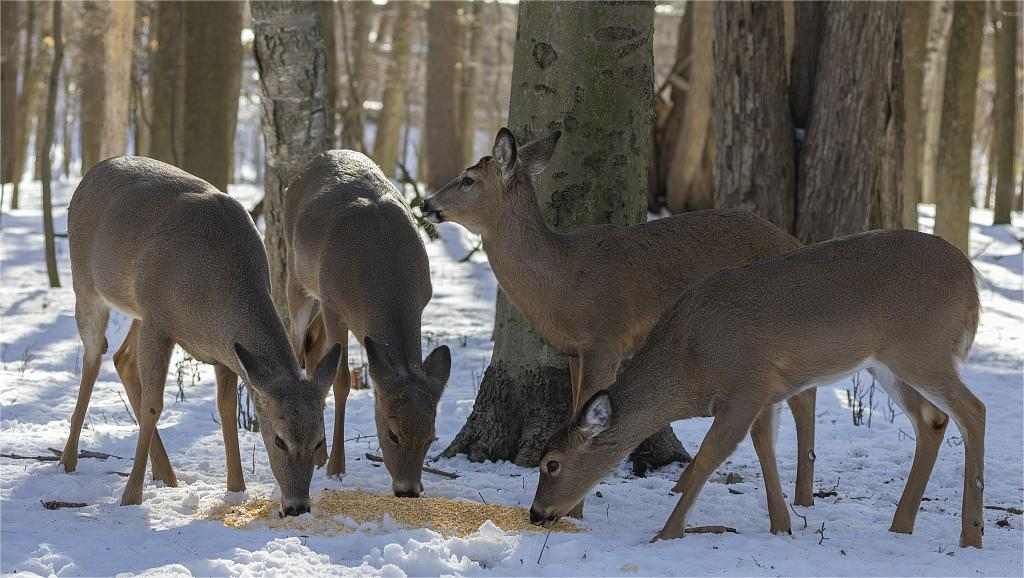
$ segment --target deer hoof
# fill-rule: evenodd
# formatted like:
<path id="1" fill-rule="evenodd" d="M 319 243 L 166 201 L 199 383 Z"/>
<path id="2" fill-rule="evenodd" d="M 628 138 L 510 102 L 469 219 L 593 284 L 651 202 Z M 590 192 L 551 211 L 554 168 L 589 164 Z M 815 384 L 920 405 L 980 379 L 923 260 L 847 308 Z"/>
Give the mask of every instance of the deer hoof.
<path id="1" fill-rule="evenodd" d="M 122 496 L 120 506 L 141 505 L 142 501 L 142 492 L 141 488 L 137 491 L 126 488 Z"/>

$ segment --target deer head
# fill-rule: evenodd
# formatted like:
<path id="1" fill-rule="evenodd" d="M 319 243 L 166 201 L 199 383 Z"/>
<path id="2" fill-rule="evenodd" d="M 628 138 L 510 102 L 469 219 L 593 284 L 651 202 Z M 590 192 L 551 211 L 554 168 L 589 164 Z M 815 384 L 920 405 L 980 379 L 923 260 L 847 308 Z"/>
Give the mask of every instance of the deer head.
<path id="1" fill-rule="evenodd" d="M 428 218 L 437 223 L 448 221 L 459 223 L 474 233 L 483 234 L 493 230 L 501 220 L 509 218 L 509 213 L 517 202 L 535 203 L 531 179 L 545 170 L 554 152 L 562 132 L 557 131 L 519 147 L 513 134 L 505 127 L 497 132 L 491 156 L 483 157 L 474 165 L 468 168 L 423 202 L 422 211 Z"/>
<path id="2" fill-rule="evenodd" d="M 328 351 L 315 370 L 312 382 L 298 378 L 278 365 L 270 363 L 235 343 L 234 348 L 243 378 L 252 392 L 261 432 L 269 457 L 272 471 L 281 491 L 281 516 L 300 515 L 310 511 L 309 488 L 314 468 L 322 462 L 315 457 L 323 452 L 325 441 L 323 416 L 326 396 L 334 380 L 341 353 L 341 346 L 337 344 Z"/>
<path id="3" fill-rule="evenodd" d="M 608 391 L 600 391 L 592 396 L 582 407 L 572 422 L 554 434 L 548 442 L 540 464 L 540 478 L 530 513 L 531 522 L 538 525 L 545 525 L 555 522 L 581 502 L 589 490 L 628 453 L 628 448 L 619 449 L 612 438 L 615 429 L 610 430 L 613 409 Z"/>
<path id="4" fill-rule="evenodd" d="M 364 343 L 368 358 L 369 370 L 375 386 L 375 416 L 379 440 L 385 464 L 392 478 L 394 494 L 399 497 L 418 497 L 422 492 L 421 473 L 426 454 L 435 437 L 436 408 L 448 380 L 451 366 L 450 349 L 445 345 L 433 350 L 418 368 L 398 361 L 387 344 L 377 342 L 366 336 Z"/>

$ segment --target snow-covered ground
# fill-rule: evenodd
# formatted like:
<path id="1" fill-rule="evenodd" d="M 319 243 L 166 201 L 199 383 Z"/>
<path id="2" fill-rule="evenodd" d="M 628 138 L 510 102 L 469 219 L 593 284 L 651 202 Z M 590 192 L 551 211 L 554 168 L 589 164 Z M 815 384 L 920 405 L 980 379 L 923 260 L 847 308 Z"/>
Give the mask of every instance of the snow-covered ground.
<path id="1" fill-rule="evenodd" d="M 963 453 L 955 426 L 949 429 L 912 536 L 887 533 L 913 454 L 912 427 L 902 414 L 891 417 L 885 393 L 874 391 L 870 424 L 854 426 L 847 397 L 848 381 L 818 390 L 816 490 L 835 491 L 809 508 L 796 508 L 793 536 L 771 536 L 757 460 L 746 441 L 703 492 L 689 521 L 694 524 L 724 524 L 738 528 L 738 535 L 691 535 L 684 539 L 650 544 L 677 500 L 669 491 L 680 471 L 673 467 L 636 480 L 623 465 L 588 497 L 584 534 L 552 534 L 541 558 L 544 534 L 509 534 L 489 528 L 467 538 L 447 538 L 426 529 L 403 529 L 391 524 L 335 537 L 295 535 L 283 530 L 229 529 L 196 513 L 232 497 L 226 495 L 221 433 L 216 421 L 212 370 L 204 368 L 197 386 L 186 376 L 180 401 L 173 364 L 160 428 L 181 485 L 175 489 L 147 481 L 143 506 L 118 506 L 125 479 L 111 472 L 129 470 L 129 460 L 81 459 L 77 473 L 64 475 L 55 464 L 0 458 L 0 570 L 4 572 L 74 575 L 140 574 L 259 575 L 270 573 L 353 575 L 1022 575 L 1022 519 L 1000 510 L 986 510 L 985 550 L 958 549 Z M 28 208 L 3 214 L 0 268 L 0 452 L 35 455 L 63 447 L 77 390 L 81 349 L 74 321 L 66 241 L 57 242 L 64 289 L 46 289 L 37 187 L 29 184 L 22 193 Z M 1021 508 L 1024 489 L 1022 370 L 1024 363 L 1024 304 L 1022 294 L 1021 218 L 1014 227 L 988 227 L 989 213 L 974 213 L 972 256 L 982 278 L 983 317 L 974 349 L 964 369 L 966 381 L 988 406 L 986 505 Z M 495 282 L 483 255 L 458 263 L 472 244 L 456 226 L 444 225 L 440 241 L 429 244 L 435 295 L 425 314 L 424 340 L 453 347 L 453 374 L 440 406 L 434 455 L 447 446 L 471 411 L 476 389 L 489 358 Z M 459 457 L 434 464 L 462 475 L 454 481 L 423 474 L 428 494 L 528 507 L 537 481 L 537 471 L 503 463 L 475 464 Z M 108 354 L 96 387 L 82 439 L 82 448 L 131 457 L 137 430 L 121 398 L 121 387 Z M 315 475 L 313 491 L 341 486 L 385 493 L 391 489 L 385 469 L 358 458 L 377 449 L 374 437 L 348 442 L 348 473 L 342 482 Z M 272 494 L 274 483 L 259 435 L 240 431 L 250 497 Z M 371 391 L 354 391 L 348 405 L 348 438 L 374 433 Z M 777 444 L 785 489 L 790 493 L 795 473 L 795 434 L 789 413 L 784 411 Z M 710 421 L 697 419 L 675 424 L 676 431 L 690 450 L 696 448 Z M 65 207 L 73 184 L 59 183 L 56 194 L 56 230 L 65 231 Z M 115 315 L 107 332 L 115 349 L 127 330 L 127 319 Z M 81 509 L 44 510 L 41 499 L 89 502 Z M 257 193 L 250 186 L 232 191 L 248 202 Z M 739 474 L 743 481 L 726 486 L 724 473 Z M 930 207 L 924 207 L 923 226 L 931 228 Z"/>

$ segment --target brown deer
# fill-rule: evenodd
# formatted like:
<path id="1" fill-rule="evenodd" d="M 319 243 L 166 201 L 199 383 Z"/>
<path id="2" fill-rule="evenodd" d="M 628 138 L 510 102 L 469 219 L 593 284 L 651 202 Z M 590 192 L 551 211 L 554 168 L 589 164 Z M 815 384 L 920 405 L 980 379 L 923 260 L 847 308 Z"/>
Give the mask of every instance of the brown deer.
<path id="1" fill-rule="evenodd" d="M 619 363 L 640 345 L 663 312 L 678 299 L 684 288 L 710 273 L 791 251 L 800 245 L 793 237 L 750 212 L 735 210 L 712 210 L 692 212 L 633 226 L 595 225 L 557 233 L 546 225 L 537 202 L 532 177 L 543 172 L 555 151 L 560 131 L 519 147 L 511 131 L 503 128 L 498 132 L 491 157 L 484 157 L 426 200 L 421 210 L 435 221 L 454 221 L 479 234 L 496 277 L 512 303 L 551 346 L 569 357 L 574 413 L 584 399 L 613 383 Z M 798 434 L 798 468 L 795 504 L 812 505 L 814 422 L 814 390 L 790 399 Z"/>
<path id="2" fill-rule="evenodd" d="M 114 361 L 141 429 L 133 464 L 120 504 L 141 504 L 147 454 L 152 460 L 154 476 L 172 486 L 177 483 L 157 429 L 171 354 L 176 343 L 198 360 L 215 365 L 218 407 L 225 444 L 228 491 L 245 490 L 239 453 L 236 418 L 237 376 L 242 376 L 252 395 L 274 476 L 281 489 L 282 515 L 297 515 L 309 511 L 309 487 L 316 459 L 324 443 L 323 403 L 338 363 L 340 347 L 333 348 L 318 366 L 314 382 L 304 379 L 272 300 L 267 257 L 257 229 L 243 206 L 205 181 L 157 160 L 140 157 L 119 157 L 100 162 L 83 177 L 70 202 L 68 223 L 71 262 L 76 305 L 75 315 L 84 348 L 82 376 L 70 434 L 60 461 L 69 473 L 76 469 L 80 433 L 106 344 L 105 333 L 111 308 L 135 319 Z"/>
<path id="3" fill-rule="evenodd" d="M 429 265 L 424 246 L 405 200 L 379 168 L 363 154 L 348 150 L 331 150 L 316 157 L 287 189 L 285 211 L 288 263 L 287 297 L 292 323 L 292 341 L 300 358 L 316 359 L 325 344 L 347 344 L 349 330 L 364 344 L 375 389 L 375 415 L 379 441 L 396 497 L 418 497 L 422 491 L 421 475 L 424 457 L 434 439 L 435 411 L 449 376 L 451 360 L 448 346 L 437 347 L 422 363 L 421 330 L 422 312 L 432 295 Z M 342 356 L 334 385 L 335 423 L 328 475 L 340 475 L 345 471 L 344 418 L 350 383 L 347 354 Z M 322 321 L 322 339 L 315 339 L 309 329 L 316 320 Z"/>
<path id="4" fill-rule="evenodd" d="M 982 504 L 985 407 L 965 386 L 958 375 L 958 364 L 967 357 L 978 325 L 979 303 L 973 267 L 959 250 L 937 237 L 911 231 L 873 231 L 814 245 L 744 267 L 717 273 L 690 287 L 653 330 L 643 348 L 625 364 L 612 387 L 589 398 L 571 424 L 552 437 L 546 449 L 530 519 L 544 524 L 565 514 L 608 471 L 645 437 L 671 421 L 699 416 L 715 418 L 695 457 L 679 480 L 682 497 L 656 539 L 683 537 L 686 516 L 706 481 L 749 431 L 764 474 L 772 532 L 790 532 L 790 521 L 777 474 L 773 443 L 776 402 L 867 367 L 905 411 L 917 434 L 914 460 L 890 530 L 910 534 L 950 416 L 958 425 L 965 445 L 965 472 L 960 545 L 981 547 L 983 530 Z"/>

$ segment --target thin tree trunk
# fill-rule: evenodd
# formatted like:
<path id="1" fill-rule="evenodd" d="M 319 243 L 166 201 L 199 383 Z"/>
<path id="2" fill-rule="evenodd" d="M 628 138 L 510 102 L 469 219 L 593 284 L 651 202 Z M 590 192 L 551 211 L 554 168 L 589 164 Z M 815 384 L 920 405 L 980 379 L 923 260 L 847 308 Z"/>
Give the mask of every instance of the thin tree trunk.
<path id="1" fill-rule="evenodd" d="M 644 221 L 653 103 L 653 3 L 583 2 L 524 2 L 519 4 L 519 30 L 516 43 L 509 126 L 522 143 L 557 128 L 564 132 L 550 167 L 535 180 L 538 199 L 548 223 L 563 230 L 586 224 L 608 222 L 624 224 Z M 510 460 L 522 466 L 535 466 L 551 433 L 566 422 L 569 403 L 567 360 L 545 344 L 499 290 L 496 310 L 494 351 L 470 418 L 443 455 L 468 454 L 470 460 Z M 682 457 L 682 448 L 674 438 L 675 446 L 667 442 L 659 447 L 676 451 L 668 459 Z M 594 158 L 611 159 L 615 162 L 593 162 Z"/>
<path id="2" fill-rule="evenodd" d="M 222 191 L 226 191 L 233 173 L 234 143 L 240 85 L 242 2 L 190 1 L 185 4 L 186 53 L 185 124 L 183 169 L 208 181 Z"/>
<path id="3" fill-rule="evenodd" d="M 283 220 L 285 187 L 313 157 L 326 150 L 330 143 L 326 115 L 326 57 L 318 5 L 314 2 L 253 1 L 251 5 L 253 30 L 255 34 L 254 53 L 262 89 L 263 119 L 262 126 L 267 153 L 264 206 L 265 228 L 265 242 L 269 260 L 274 302 L 280 316 L 287 323 L 288 317 L 285 291 L 286 273 L 285 233 Z"/>
<path id="4" fill-rule="evenodd" d="M 74 103 L 71 88 L 71 67 L 64 60 L 62 74 L 63 96 L 62 119 L 62 172 L 65 179 L 69 179 L 72 156 L 72 123 Z"/>
<path id="5" fill-rule="evenodd" d="M 460 58 L 456 36 L 459 32 L 458 13 L 458 2 L 431 2 L 427 12 L 428 40 L 425 119 L 426 127 L 425 138 L 419 142 L 426 158 L 426 182 L 429 189 L 435 190 L 464 169 L 459 141 L 456 84 L 456 67 Z M 460 150 L 460 155 L 451 153 Z"/>
<path id="6" fill-rule="evenodd" d="M 44 168 L 42 176 L 42 206 L 45 249 L 45 256 L 50 288 L 56 288 L 61 286 L 57 265 L 52 207 L 52 190 L 51 183 L 53 139 L 55 131 L 55 122 L 57 93 L 59 89 L 59 79 L 63 57 L 62 4 L 60 0 L 52 2 L 52 32 L 54 44 L 54 51 L 50 69 L 45 119 L 44 142 L 40 149 L 44 156 Z"/>
<path id="7" fill-rule="evenodd" d="M 126 49 L 132 45 L 135 5 L 133 1 L 111 2 L 89 0 L 83 3 L 84 34 L 82 38 L 81 106 L 82 168 L 85 172 L 98 162 L 107 158 L 124 154 L 127 150 L 130 90 L 131 50 Z"/>
<path id="8" fill-rule="evenodd" d="M 27 2 L 26 40 L 23 47 L 22 78 L 21 86 L 16 107 L 19 113 L 15 118 L 13 158 L 11 175 L 13 186 L 11 197 L 11 209 L 18 209 L 20 204 L 20 182 L 23 176 L 28 143 L 32 106 L 35 99 L 40 71 L 34 60 L 40 40 L 38 36 L 37 12 L 38 6 L 35 2 Z"/>
<path id="9" fill-rule="evenodd" d="M 996 136 L 995 140 L 998 163 L 996 168 L 997 176 L 994 207 L 993 224 L 1009 224 L 1011 220 L 1011 208 L 1013 203 L 1014 181 L 1014 160 L 1017 156 L 1016 148 L 1017 104 L 1017 68 L 1016 64 L 1019 38 L 1018 12 L 1021 8 L 1020 3 L 1003 0 L 997 4 L 999 15 L 999 26 L 996 33 L 995 69 L 996 77 L 996 98 L 993 116 Z"/>
<path id="10" fill-rule="evenodd" d="M 338 16 L 339 6 L 332 2 L 323 2 L 319 3 L 320 15 L 323 25 L 324 43 L 327 61 L 326 65 L 327 71 L 326 98 L 325 97 L 327 130 L 329 134 L 329 147 L 333 149 L 337 146 L 337 130 L 340 101 L 338 93 L 341 71 L 339 59 L 339 45 L 337 32 L 340 20 Z"/>
<path id="11" fill-rule="evenodd" d="M 349 3 L 343 3 L 339 6 L 344 12 L 346 5 L 352 8 L 353 21 L 351 38 L 345 38 L 344 49 L 348 82 L 348 102 L 344 108 L 343 114 L 341 140 L 344 148 L 361 151 L 365 150 L 365 134 L 363 104 L 365 97 L 364 89 L 366 62 L 369 57 L 369 36 L 374 8 L 372 2 L 361 0 Z M 342 34 L 347 34 L 346 22 L 342 21 L 341 27 Z"/>
<path id="12" fill-rule="evenodd" d="M 936 192 L 936 216 L 935 233 L 961 249 L 966 255 L 969 251 L 969 225 L 971 201 L 973 194 L 971 164 L 977 84 L 985 10 L 984 3 L 955 2 L 946 69 L 941 131 L 938 181 L 941 185 Z"/>
<path id="13" fill-rule="evenodd" d="M 715 186 L 717 205 L 721 207 L 738 207 L 753 211 L 787 231 L 793 231 L 796 182 L 793 128 L 787 97 L 784 56 L 783 7 L 780 3 L 740 2 L 715 3 L 715 30 L 714 39 L 715 83 L 714 132 L 718 139 Z"/>
<path id="14" fill-rule="evenodd" d="M 952 2 L 948 0 L 941 0 L 934 5 L 929 26 L 929 57 L 927 63 L 925 78 L 925 133 L 922 175 L 922 202 L 935 203 L 936 180 L 938 173 L 939 146 L 943 109 L 943 95 L 945 84 L 945 74 L 948 51 L 949 35 L 952 19 Z"/>
<path id="15" fill-rule="evenodd" d="M 0 2 L 0 57 L 0 188 L 3 184 L 14 181 L 14 152 L 16 145 L 16 124 L 15 120 L 18 116 L 18 82 L 19 60 L 21 49 L 20 45 L 21 17 L 23 3 L 15 2 Z"/>
<path id="16" fill-rule="evenodd" d="M 931 2 L 922 0 L 916 0 L 903 3 L 903 55 L 905 134 L 903 169 L 903 212 L 902 223 L 904 228 L 918 229 L 918 204 L 921 200 L 923 157 L 924 125 L 925 118 L 923 94 L 924 90 L 924 65 L 927 53 L 927 41 L 930 18 Z"/>
<path id="17" fill-rule="evenodd" d="M 157 46 L 154 52 L 149 73 L 152 108 L 150 121 L 149 156 L 174 165 L 182 166 L 184 159 L 183 141 L 185 132 L 185 78 L 187 74 L 185 55 L 185 12 L 184 3 L 176 0 L 163 0 L 157 4 L 156 31 Z"/>
<path id="18" fill-rule="evenodd" d="M 391 8 L 397 11 L 396 29 L 400 32 L 393 37 L 391 59 L 389 65 L 381 112 L 378 120 L 376 137 L 374 145 L 374 159 L 388 176 L 395 176 L 399 153 L 402 121 L 406 111 L 406 78 L 410 72 L 409 66 L 412 35 L 411 26 L 415 4 L 408 2 L 402 2 Z"/>
<path id="19" fill-rule="evenodd" d="M 52 15 L 48 13 L 49 6 L 40 5 L 40 36 L 39 51 L 36 57 L 37 61 L 35 65 L 39 70 L 37 82 L 36 95 L 38 95 L 30 105 L 35 131 L 33 141 L 34 148 L 32 173 L 34 180 L 42 180 L 44 161 L 43 149 L 46 129 L 45 116 L 46 112 L 47 84 L 53 58 L 52 29 Z"/>
<path id="20" fill-rule="evenodd" d="M 482 2 L 471 2 L 463 8 L 471 12 L 466 18 L 468 42 L 468 50 L 462 63 L 461 94 L 459 101 L 459 126 L 463 166 L 470 166 L 477 160 L 474 155 L 475 132 L 476 126 L 477 93 L 480 89 L 480 75 L 479 71 L 482 45 L 484 36 L 481 19 L 483 14 Z"/>

